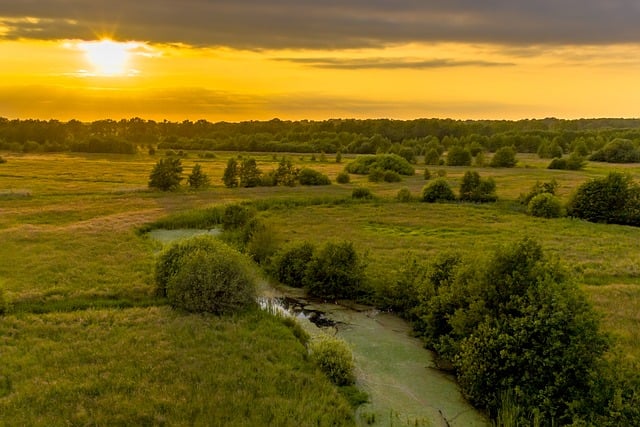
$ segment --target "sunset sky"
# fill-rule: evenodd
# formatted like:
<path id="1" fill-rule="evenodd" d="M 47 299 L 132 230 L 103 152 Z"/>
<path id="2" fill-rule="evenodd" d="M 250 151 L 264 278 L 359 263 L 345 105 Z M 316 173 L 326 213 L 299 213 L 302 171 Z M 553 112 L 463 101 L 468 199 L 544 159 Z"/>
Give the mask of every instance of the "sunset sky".
<path id="1" fill-rule="evenodd" d="M 71 120 L 141 117 L 147 119 L 233 121 L 257 119 L 396 118 L 517 119 L 521 118 L 640 117 L 640 0 L 489 0 L 232 0 L 0 0 L 0 117 Z"/>

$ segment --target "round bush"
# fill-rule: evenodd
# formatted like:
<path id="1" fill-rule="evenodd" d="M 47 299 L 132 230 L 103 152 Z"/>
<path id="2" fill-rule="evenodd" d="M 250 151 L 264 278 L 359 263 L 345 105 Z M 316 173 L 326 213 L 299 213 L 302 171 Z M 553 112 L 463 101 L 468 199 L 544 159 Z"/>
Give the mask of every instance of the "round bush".
<path id="1" fill-rule="evenodd" d="M 401 202 L 408 202 L 412 201 L 412 196 L 410 190 L 406 187 L 402 187 L 398 192 L 396 196 L 396 199 Z"/>
<path id="2" fill-rule="evenodd" d="M 367 188 L 363 187 L 359 187 L 352 190 L 352 198 L 355 199 L 372 199 L 373 195 L 371 191 Z"/>
<path id="3" fill-rule="evenodd" d="M 384 172 L 384 174 L 383 178 L 385 182 L 393 183 L 394 182 L 400 182 L 402 181 L 402 177 L 397 172 L 388 170 Z"/>
<path id="4" fill-rule="evenodd" d="M 555 196 L 549 193 L 542 193 L 532 198 L 529 203 L 527 209 L 531 216 L 547 218 L 557 218 L 562 216 L 563 212 L 561 201 Z"/>
<path id="5" fill-rule="evenodd" d="M 336 180 L 339 184 L 348 184 L 350 181 L 350 176 L 348 172 L 343 172 L 345 171 L 341 172 L 337 175 Z"/>
<path id="6" fill-rule="evenodd" d="M 304 168 L 299 171 L 298 178 L 301 185 L 330 185 L 331 182 L 328 176 L 318 171 L 308 168 Z"/>
<path id="7" fill-rule="evenodd" d="M 236 251 L 220 242 L 215 243 L 213 250 L 197 249 L 183 256 L 179 263 L 176 273 L 169 278 L 166 294 L 172 307 L 192 312 L 207 312 L 217 314 L 228 314 L 240 311 L 247 308 L 255 302 L 256 292 L 256 286 L 247 261 Z"/>
<path id="8" fill-rule="evenodd" d="M 252 219 L 255 214 L 253 210 L 245 206 L 234 204 L 226 207 L 222 218 L 222 225 L 225 230 L 237 229 L 243 227 Z"/>
<path id="9" fill-rule="evenodd" d="M 446 162 L 448 166 L 470 166 L 471 164 L 472 157 L 470 152 L 462 147 L 456 146 L 452 146 L 449 150 L 447 154 L 447 162 Z"/>
<path id="10" fill-rule="evenodd" d="M 424 187 L 422 193 L 422 201 L 431 203 L 435 202 L 444 201 L 452 201 L 456 199 L 455 195 L 449 185 L 445 179 L 440 178 L 433 181 L 429 184 Z"/>
<path id="11" fill-rule="evenodd" d="M 277 253 L 274 259 L 272 268 L 273 274 L 278 281 L 286 285 L 294 287 L 302 287 L 306 272 L 307 266 L 313 257 L 315 248 L 310 242 L 303 242 L 301 243 L 295 243 Z"/>
<path id="12" fill-rule="evenodd" d="M 503 167 L 510 168 L 515 166 L 517 162 L 516 159 L 516 153 L 513 147 L 505 146 L 497 150 L 491 160 L 490 165 L 492 167 Z"/>
<path id="13" fill-rule="evenodd" d="M 322 336 L 311 341 L 309 348 L 311 358 L 335 385 L 342 386 L 349 385 L 355 383 L 354 366 L 352 352 L 345 342 L 334 337 Z"/>
<path id="14" fill-rule="evenodd" d="M 310 295 L 330 300 L 343 299 L 351 299 L 358 295 L 365 280 L 365 266 L 358 255 L 352 243 L 347 241 L 335 243 L 329 242 L 315 254 L 309 263 L 305 273 L 304 284 Z"/>

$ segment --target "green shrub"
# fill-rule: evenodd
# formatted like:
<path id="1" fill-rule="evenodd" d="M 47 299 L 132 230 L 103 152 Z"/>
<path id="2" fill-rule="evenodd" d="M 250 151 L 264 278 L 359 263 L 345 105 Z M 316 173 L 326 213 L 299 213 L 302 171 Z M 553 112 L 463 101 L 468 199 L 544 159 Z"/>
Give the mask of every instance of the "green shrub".
<path id="1" fill-rule="evenodd" d="M 352 384 L 355 382 L 354 366 L 352 352 L 346 343 L 338 338 L 323 335 L 312 340 L 309 347 L 311 359 L 318 365 L 323 373 L 335 384 L 339 386 L 344 386 Z"/>
<path id="2" fill-rule="evenodd" d="M 212 237 L 206 236 L 201 236 L 177 242 L 163 251 L 160 255 L 155 265 L 155 272 L 156 294 L 164 298 L 167 294 L 167 286 L 170 278 L 178 272 L 184 262 L 184 258 L 189 254 L 198 250 L 207 251 L 213 251 L 218 247 L 216 242 Z"/>
<path id="3" fill-rule="evenodd" d="M 555 196 L 558 186 L 558 182 L 553 178 L 550 182 L 544 182 L 536 181 L 530 192 L 525 195 L 521 194 L 519 198 L 520 203 L 527 207 L 531 199 L 540 194 L 548 193 Z"/>
<path id="4" fill-rule="evenodd" d="M 401 182 L 402 180 L 401 175 L 396 172 L 391 170 L 388 170 L 384 172 L 383 179 L 385 182 L 391 183 L 396 182 Z"/>
<path id="5" fill-rule="evenodd" d="M 482 179 L 476 171 L 467 171 L 463 177 L 460 189 L 460 200 L 464 201 L 479 202 L 481 203 L 486 202 L 492 202 L 497 200 L 497 197 L 495 193 L 496 187 L 495 182 L 492 178 L 486 179 Z"/>
<path id="6" fill-rule="evenodd" d="M 299 181 L 301 185 L 330 185 L 331 182 L 328 176 L 318 171 L 308 168 L 304 168 L 299 171 L 298 176 Z"/>
<path id="7" fill-rule="evenodd" d="M 607 162 L 612 163 L 632 163 L 640 161 L 640 151 L 637 146 L 632 140 L 617 138 L 607 144 L 601 149 L 591 155 L 590 160 Z"/>
<path id="8" fill-rule="evenodd" d="M 464 148 L 459 146 L 452 146 L 449 150 L 447 154 L 447 166 L 470 166 L 471 164 L 472 157 L 470 152 Z"/>
<path id="9" fill-rule="evenodd" d="M 233 204 L 226 207 L 223 214 L 221 222 L 225 230 L 239 229 L 245 226 L 255 215 L 255 211 L 247 206 L 243 206 L 238 204 Z"/>
<path id="10" fill-rule="evenodd" d="M 431 203 L 435 202 L 448 201 L 452 201 L 456 199 L 455 195 L 452 190 L 447 181 L 442 178 L 438 178 L 427 185 L 423 188 L 422 193 L 422 201 Z"/>
<path id="11" fill-rule="evenodd" d="M 239 182 L 240 177 L 239 175 L 240 171 L 239 167 L 238 162 L 235 158 L 230 158 L 227 163 L 223 175 L 222 180 L 226 188 L 234 188 L 239 186 Z"/>
<path id="12" fill-rule="evenodd" d="M 437 171 L 436 174 L 438 177 L 443 178 L 447 176 L 447 171 L 443 169 L 441 169 Z"/>
<path id="13" fill-rule="evenodd" d="M 405 187 L 404 187 L 397 191 L 396 199 L 401 202 L 409 202 L 413 200 L 413 198 L 409 188 Z"/>
<path id="14" fill-rule="evenodd" d="M 516 166 L 516 153 L 514 148 L 506 146 L 499 149 L 495 152 L 491 160 L 490 165 L 492 167 L 501 167 L 510 168 Z"/>
<path id="15" fill-rule="evenodd" d="M 361 187 L 357 187 L 359 188 L 354 188 L 352 192 L 352 198 L 355 199 L 373 199 L 373 195 L 369 188 Z"/>
<path id="16" fill-rule="evenodd" d="M 339 184 L 348 184 L 350 181 L 350 176 L 348 172 L 343 171 L 343 172 L 338 173 L 336 180 Z"/>
<path id="17" fill-rule="evenodd" d="M 210 180 L 208 176 L 203 172 L 200 164 L 196 164 L 192 169 L 192 171 L 187 180 L 190 188 L 195 189 L 206 188 L 210 184 Z"/>
<path id="18" fill-rule="evenodd" d="M 561 201 L 555 196 L 549 193 L 542 193 L 532 198 L 527 206 L 527 210 L 529 214 L 536 217 L 551 218 L 557 218 L 563 216 L 563 209 Z"/>
<path id="19" fill-rule="evenodd" d="M 315 247 L 309 242 L 293 243 L 288 247 L 283 249 L 276 254 L 273 261 L 271 269 L 273 276 L 281 283 L 293 287 L 302 287 L 304 284 L 307 267 L 314 255 Z"/>
<path id="20" fill-rule="evenodd" d="M 178 188 L 182 179 L 181 174 L 183 169 L 179 158 L 163 158 L 158 161 L 152 170 L 148 184 L 149 188 L 154 188 L 163 191 L 171 191 Z"/>
<path id="21" fill-rule="evenodd" d="M 206 312 L 218 314 L 229 314 L 243 310 L 255 303 L 256 291 L 256 284 L 247 261 L 241 254 L 217 240 L 213 240 L 206 249 L 200 248 L 190 251 L 180 258 L 176 272 L 170 276 L 167 284 L 166 293 L 170 303 L 173 307 L 192 312 Z"/>
<path id="22" fill-rule="evenodd" d="M 554 158 L 550 163 L 547 168 L 549 169 L 562 170 L 578 170 L 582 169 L 585 165 L 585 159 L 573 153 L 567 158 Z"/>
<path id="23" fill-rule="evenodd" d="M 307 267 L 304 282 L 305 287 L 311 295 L 329 300 L 344 299 L 352 299 L 358 295 L 361 290 L 365 280 L 365 265 L 351 242 L 329 242 L 316 252 Z"/>
<path id="24" fill-rule="evenodd" d="M 612 171 L 607 177 L 590 180 L 577 188 L 568 205 L 568 215 L 594 222 L 640 226 L 640 187 L 632 180 L 630 175 Z"/>
<path id="25" fill-rule="evenodd" d="M 369 173 L 368 176 L 368 180 L 369 182 L 373 182 L 375 183 L 383 181 L 385 173 L 382 169 L 375 168 L 371 168 Z"/>
<path id="26" fill-rule="evenodd" d="M 552 159 L 555 158 L 561 158 L 563 154 L 562 148 L 557 141 L 552 141 L 550 142 L 548 141 L 541 144 L 538 149 L 537 153 L 540 158 Z"/>
<path id="27" fill-rule="evenodd" d="M 279 244 L 279 240 L 277 235 L 273 229 L 259 220 L 254 218 L 247 223 L 243 230 L 243 251 L 248 255 L 256 262 L 260 264 L 266 263 L 277 251 Z"/>
<path id="28" fill-rule="evenodd" d="M 415 169 L 407 160 L 396 154 L 380 154 L 373 156 L 359 156 L 345 167 L 346 172 L 357 174 L 366 175 L 370 173 L 372 169 L 391 170 L 396 172 L 402 175 L 406 175 L 410 176 L 415 174 Z"/>
<path id="29" fill-rule="evenodd" d="M 434 148 L 433 148 L 428 151 L 427 151 L 425 155 L 424 160 L 425 165 L 439 165 L 440 163 L 440 157 L 441 155 L 439 151 Z"/>
<path id="30" fill-rule="evenodd" d="M 424 178 L 424 180 L 430 180 L 432 176 L 430 171 L 428 170 L 430 169 L 425 168 L 423 176 Z"/>

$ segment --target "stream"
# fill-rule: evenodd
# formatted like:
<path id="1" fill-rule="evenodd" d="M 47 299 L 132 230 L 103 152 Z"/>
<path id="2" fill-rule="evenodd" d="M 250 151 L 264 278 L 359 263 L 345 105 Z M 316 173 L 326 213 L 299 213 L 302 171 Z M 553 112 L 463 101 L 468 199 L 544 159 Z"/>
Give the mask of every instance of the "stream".
<path id="1" fill-rule="evenodd" d="M 260 300 L 261 305 L 296 317 L 300 323 L 312 336 L 324 333 L 338 336 L 349 344 L 354 355 L 357 379 L 356 385 L 369 394 L 369 402 L 359 407 L 356 413 L 358 425 L 391 426 L 402 426 L 469 427 L 490 425 L 487 419 L 464 400 L 453 376 L 437 368 L 435 354 L 424 348 L 420 340 L 410 335 L 411 329 L 409 324 L 395 315 L 379 311 L 369 306 L 328 304 L 307 299 L 302 290 L 291 288 L 275 288 L 264 281 L 260 286 L 262 296 Z M 165 244 L 191 235 L 202 234 L 202 230 L 156 230 L 149 235 Z"/>

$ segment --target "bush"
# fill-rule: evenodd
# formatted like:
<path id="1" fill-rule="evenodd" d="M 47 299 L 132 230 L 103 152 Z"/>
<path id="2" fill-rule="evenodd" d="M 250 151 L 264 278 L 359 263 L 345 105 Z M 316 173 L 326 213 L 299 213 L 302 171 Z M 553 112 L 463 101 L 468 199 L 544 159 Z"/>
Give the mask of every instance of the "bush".
<path id="1" fill-rule="evenodd" d="M 314 255 L 308 266 L 305 276 L 304 284 L 310 294 L 314 296 L 330 300 L 343 299 L 353 299 L 361 290 L 365 277 L 365 266 L 351 242 L 341 242 L 337 243 L 329 242 L 318 251 Z"/>
<path id="2" fill-rule="evenodd" d="M 536 196 L 540 194 L 548 193 L 555 196 L 558 185 L 555 179 L 553 179 L 548 182 L 544 182 L 536 181 L 536 182 L 528 194 L 524 195 L 521 194 L 519 198 L 520 203 L 528 207 L 529 202 Z"/>
<path id="3" fill-rule="evenodd" d="M 428 170 L 430 169 L 425 168 L 423 178 L 424 176 L 424 180 L 430 180 L 432 176 L 430 171 Z"/>
<path id="4" fill-rule="evenodd" d="M 557 141 L 552 141 L 550 142 L 548 141 L 541 144 L 538 149 L 537 153 L 540 158 L 551 158 L 549 159 L 557 158 L 561 158 L 563 154 L 562 148 Z"/>
<path id="5" fill-rule="evenodd" d="M 331 182 L 328 176 L 317 171 L 309 168 L 304 168 L 299 171 L 298 178 L 301 185 L 330 185 Z"/>
<path id="6" fill-rule="evenodd" d="M 355 199 L 373 199 L 373 195 L 370 189 L 363 187 L 359 187 L 352 190 L 352 198 Z"/>
<path id="7" fill-rule="evenodd" d="M 273 229 L 257 219 L 251 219 L 245 226 L 243 230 L 243 252 L 250 256 L 256 262 L 260 264 L 266 263 L 277 251 L 279 241 L 277 235 Z"/>
<path id="8" fill-rule="evenodd" d="M 401 202 L 409 202 L 413 200 L 413 198 L 410 191 L 408 187 L 403 187 L 397 192 L 396 199 Z"/>
<path id="9" fill-rule="evenodd" d="M 441 154 L 434 148 L 433 148 L 426 152 L 424 160 L 425 165 L 439 165 L 440 163 L 440 158 Z"/>
<path id="10" fill-rule="evenodd" d="M 335 384 L 339 386 L 344 386 L 352 384 L 355 382 L 354 366 L 352 353 L 347 344 L 338 338 L 323 335 L 312 340 L 309 347 L 311 359 L 317 364 L 325 375 Z"/>
<path id="11" fill-rule="evenodd" d="M 196 237 L 175 243 L 161 253 L 155 265 L 155 273 L 156 295 L 163 297 L 167 297 L 167 286 L 170 278 L 176 274 L 183 264 L 185 256 L 198 250 L 207 251 L 217 249 L 217 244 L 212 237 Z"/>
<path id="12" fill-rule="evenodd" d="M 460 189 L 460 200 L 462 201 L 481 202 L 479 203 L 488 202 L 492 202 L 497 200 L 497 197 L 495 193 L 496 187 L 495 182 L 492 178 L 486 179 L 482 179 L 476 171 L 467 171 L 463 177 Z"/>
<path id="13" fill-rule="evenodd" d="M 585 162 L 583 158 L 573 153 L 567 158 L 554 158 L 548 166 L 547 169 L 564 170 L 580 170 L 585 166 Z"/>
<path id="14" fill-rule="evenodd" d="M 516 154 L 515 150 L 511 147 L 502 147 L 495 152 L 490 164 L 491 167 L 503 167 L 510 168 L 516 166 Z"/>
<path id="15" fill-rule="evenodd" d="M 150 175 L 150 179 L 148 185 L 151 188 L 155 188 L 164 191 L 170 191 L 178 188 L 182 179 L 181 174 L 183 169 L 179 158 L 165 158 L 159 160 L 154 167 Z"/>
<path id="16" fill-rule="evenodd" d="M 273 276 L 281 283 L 293 287 L 302 287 L 305 279 L 307 266 L 312 260 L 315 249 L 312 243 L 306 242 L 295 243 L 277 253 L 274 258 L 271 269 Z"/>
<path id="17" fill-rule="evenodd" d="M 229 314 L 243 310 L 255 303 L 256 293 L 256 285 L 247 260 L 238 252 L 218 241 L 213 241 L 209 249 L 196 249 L 184 255 L 180 260 L 176 273 L 170 276 L 167 286 L 167 296 L 171 305 L 175 308 L 181 309 L 191 312 L 206 312 L 218 314 Z"/>
<path id="18" fill-rule="evenodd" d="M 382 169 L 374 168 L 372 169 L 371 169 L 368 176 L 368 180 L 369 182 L 373 182 L 375 183 L 380 182 L 384 179 L 384 175 L 385 173 Z"/>
<path id="19" fill-rule="evenodd" d="M 400 182 L 402 181 L 401 175 L 394 171 L 388 170 L 384 172 L 384 176 L 383 177 L 384 181 L 389 183 Z"/>
<path id="20" fill-rule="evenodd" d="M 373 168 L 374 169 L 389 170 L 397 172 L 398 174 L 410 176 L 415 174 L 415 170 L 411 164 L 405 159 L 395 154 L 379 154 L 381 155 L 369 156 L 359 156 L 352 162 L 348 164 L 345 169 L 349 173 L 365 175 L 369 174 Z"/>
<path id="21" fill-rule="evenodd" d="M 227 163 L 225 170 L 224 169 L 222 180 L 226 188 L 230 188 L 239 187 L 239 166 L 237 160 L 234 158 L 230 158 Z"/>
<path id="22" fill-rule="evenodd" d="M 336 178 L 336 182 L 340 184 L 348 184 L 350 181 L 350 176 L 348 172 L 343 171 L 343 172 L 338 173 L 337 177 Z"/>
<path id="23" fill-rule="evenodd" d="M 239 229 L 245 226 L 255 215 L 255 211 L 248 207 L 237 204 L 233 204 L 226 207 L 223 214 L 221 221 L 222 225 L 225 230 Z"/>
<path id="24" fill-rule="evenodd" d="M 198 189 L 207 187 L 210 183 L 209 177 L 203 172 L 200 164 L 196 164 L 192 169 L 191 173 L 188 177 L 188 182 L 189 186 L 193 189 Z"/>
<path id="25" fill-rule="evenodd" d="M 640 226 L 640 187 L 633 182 L 630 175 L 615 172 L 611 172 L 607 177 L 591 180 L 579 186 L 568 204 L 568 214 L 573 217 L 584 219 L 588 221 L 595 222 Z"/>
<path id="26" fill-rule="evenodd" d="M 455 195 L 452 190 L 447 181 L 442 178 L 438 178 L 427 185 L 423 188 L 422 193 L 422 201 L 431 203 L 436 202 L 447 201 L 451 201 L 455 200 Z"/>
<path id="27" fill-rule="evenodd" d="M 447 166 L 470 166 L 471 164 L 472 157 L 470 152 L 464 148 L 459 146 L 452 146 L 449 150 L 447 154 Z"/>
<path id="28" fill-rule="evenodd" d="M 601 149 L 592 154 L 589 160 L 613 163 L 632 163 L 640 161 L 640 151 L 632 140 L 617 138 L 607 144 Z"/>
<path id="29" fill-rule="evenodd" d="M 563 209 L 561 201 L 555 196 L 549 193 L 542 193 L 532 198 L 529 203 L 527 209 L 529 214 L 536 217 L 551 218 L 557 218 L 563 216 Z"/>

